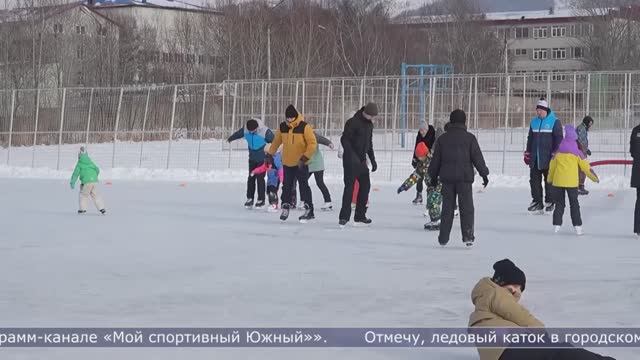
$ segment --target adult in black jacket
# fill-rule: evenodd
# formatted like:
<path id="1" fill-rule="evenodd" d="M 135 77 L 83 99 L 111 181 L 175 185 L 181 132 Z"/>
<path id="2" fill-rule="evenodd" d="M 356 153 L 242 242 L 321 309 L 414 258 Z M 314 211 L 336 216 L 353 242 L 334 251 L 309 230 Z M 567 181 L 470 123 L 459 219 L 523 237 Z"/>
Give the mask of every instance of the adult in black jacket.
<path id="1" fill-rule="evenodd" d="M 419 143 L 424 143 L 431 152 L 432 149 L 435 142 L 436 136 L 436 131 L 433 126 L 428 124 L 423 120 L 420 125 L 415 144 L 413 149 L 416 149 Z M 416 188 L 417 192 L 416 197 L 413 201 L 414 205 L 422 204 L 423 200 L 422 196 L 423 186 L 423 182 L 421 181 L 416 184 Z M 414 169 L 417 167 L 418 161 L 414 151 L 413 153 L 412 166 Z"/>
<path id="2" fill-rule="evenodd" d="M 371 220 L 366 217 L 366 206 L 370 188 L 370 179 L 366 156 L 368 155 L 372 167 L 371 172 L 378 170 L 372 143 L 373 125 L 372 121 L 378 114 L 377 104 L 370 103 L 355 113 L 353 117 L 346 122 L 341 139 L 341 143 L 344 150 L 343 156 L 344 182 L 345 185 L 343 194 L 341 210 L 339 216 L 339 223 L 342 227 L 350 220 L 351 214 L 351 200 L 353 192 L 354 183 L 357 178 L 359 185 L 359 189 L 354 219 L 355 223 L 366 224 L 370 224 Z"/>
<path id="3" fill-rule="evenodd" d="M 480 148 L 475 136 L 466 130 L 466 114 L 459 109 L 452 112 L 450 116 L 450 122 L 445 133 L 438 138 L 434 147 L 434 153 L 428 170 L 432 183 L 437 183 L 438 177 L 443 186 L 442 188 L 443 202 L 439 241 L 442 246 L 448 243 L 454 217 L 454 209 L 456 198 L 458 198 L 463 242 L 468 246 L 472 246 L 474 239 L 474 209 L 472 187 L 474 180 L 474 166 L 483 179 L 483 184 L 486 188 L 489 181 L 488 177 L 489 171 L 486 165 Z"/>
<path id="4" fill-rule="evenodd" d="M 630 143 L 630 154 L 633 159 L 633 165 L 631 179 L 631 187 L 636 188 L 637 195 L 636 200 L 635 206 L 634 225 L 634 233 L 640 237 L 640 124 L 639 126 L 634 127 L 631 134 Z"/>

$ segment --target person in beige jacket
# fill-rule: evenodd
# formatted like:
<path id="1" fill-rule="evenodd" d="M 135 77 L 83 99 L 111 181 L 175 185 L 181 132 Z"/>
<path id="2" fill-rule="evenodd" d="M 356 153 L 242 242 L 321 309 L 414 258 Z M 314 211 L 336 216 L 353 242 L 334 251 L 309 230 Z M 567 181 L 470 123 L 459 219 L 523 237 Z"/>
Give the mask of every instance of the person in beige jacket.
<path id="1" fill-rule="evenodd" d="M 469 327 L 505 328 L 519 328 L 523 327 L 536 328 L 544 328 L 544 324 L 534 316 L 523 306 L 519 302 L 526 285 L 526 277 L 523 271 L 516 266 L 511 260 L 505 259 L 497 262 L 493 265 L 494 273 L 493 277 L 483 277 L 474 287 L 471 294 L 472 301 L 475 306 L 475 311 L 470 315 Z M 477 348 L 481 360 L 614 360 L 613 358 L 601 356 L 583 349 L 572 348 L 564 349 L 549 349 L 537 348 L 533 349 L 519 348 Z"/>

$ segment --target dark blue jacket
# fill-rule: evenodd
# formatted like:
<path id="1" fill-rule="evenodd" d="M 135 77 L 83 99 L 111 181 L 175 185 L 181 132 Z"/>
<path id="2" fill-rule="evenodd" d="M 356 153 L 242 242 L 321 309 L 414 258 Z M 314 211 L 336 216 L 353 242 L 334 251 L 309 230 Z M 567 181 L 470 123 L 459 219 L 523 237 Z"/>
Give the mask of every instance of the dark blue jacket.
<path id="1" fill-rule="evenodd" d="M 249 152 L 249 160 L 258 163 L 264 162 L 265 158 L 265 154 L 264 149 L 267 143 L 271 143 L 274 138 L 274 134 L 269 128 L 264 125 L 262 121 L 256 119 L 259 125 L 257 129 L 253 132 L 246 129 L 246 125 L 237 131 L 226 140 L 230 142 L 243 138 L 246 140 Z"/>
<path id="2" fill-rule="evenodd" d="M 563 138 L 563 132 L 561 122 L 556 117 L 555 113 L 551 110 L 545 119 L 541 119 L 537 116 L 532 119 L 528 135 L 526 151 L 531 154 L 530 168 L 535 166 L 540 170 L 544 170 L 549 168 L 549 164 L 553 154 L 557 149 Z"/>

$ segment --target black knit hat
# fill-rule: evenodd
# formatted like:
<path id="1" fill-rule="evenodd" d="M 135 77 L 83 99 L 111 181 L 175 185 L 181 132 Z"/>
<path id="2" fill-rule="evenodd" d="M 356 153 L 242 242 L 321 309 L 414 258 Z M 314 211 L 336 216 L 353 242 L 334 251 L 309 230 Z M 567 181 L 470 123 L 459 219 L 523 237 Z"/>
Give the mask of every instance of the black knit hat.
<path id="1" fill-rule="evenodd" d="M 494 273 L 492 280 L 500 286 L 511 285 L 520 285 L 523 292 L 525 289 L 526 281 L 526 277 L 523 271 L 516 266 L 510 259 L 504 259 L 497 262 L 493 265 Z"/>
<path id="2" fill-rule="evenodd" d="M 258 127 L 259 126 L 258 121 L 254 119 L 251 119 L 247 121 L 246 126 L 247 130 L 250 131 L 255 131 Z"/>
<path id="3" fill-rule="evenodd" d="M 296 118 L 299 116 L 298 112 L 294 106 L 295 105 L 290 105 L 286 108 L 285 115 L 285 116 L 287 119 Z"/>
<path id="4" fill-rule="evenodd" d="M 452 123 L 465 124 L 467 119 L 466 120 L 466 115 L 464 111 L 459 109 L 458 109 L 451 112 L 450 117 L 450 122 Z"/>
<path id="5" fill-rule="evenodd" d="M 364 108 L 364 113 L 365 113 L 370 116 L 376 116 L 379 114 L 378 107 L 375 103 L 371 102 L 370 101 Z"/>

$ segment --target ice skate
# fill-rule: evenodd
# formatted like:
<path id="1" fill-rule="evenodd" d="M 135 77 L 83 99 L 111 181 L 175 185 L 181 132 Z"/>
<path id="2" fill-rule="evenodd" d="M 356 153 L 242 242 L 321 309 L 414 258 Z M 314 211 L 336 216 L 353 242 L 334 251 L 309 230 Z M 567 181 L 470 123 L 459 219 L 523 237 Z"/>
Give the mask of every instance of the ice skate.
<path id="1" fill-rule="evenodd" d="M 259 200 L 259 201 L 255 203 L 254 208 L 256 209 L 260 209 L 264 208 L 265 204 L 265 200 Z"/>
<path id="2" fill-rule="evenodd" d="M 575 226 L 574 228 L 576 232 L 576 235 L 581 236 L 584 234 L 583 231 L 582 226 Z"/>
<path id="3" fill-rule="evenodd" d="M 470 238 L 464 238 L 463 240 L 463 244 L 467 247 L 465 248 L 472 248 L 474 244 L 474 239 Z"/>
<path id="4" fill-rule="evenodd" d="M 107 214 L 106 213 L 106 209 L 102 209 L 98 211 L 103 215 Z"/>
<path id="5" fill-rule="evenodd" d="M 429 222 L 424 225 L 424 229 L 428 231 L 438 231 L 440 228 L 440 220 L 436 221 L 433 221 Z"/>
<path id="6" fill-rule="evenodd" d="M 86 210 L 78 210 L 77 213 L 81 215 L 84 214 L 86 214 Z"/>
<path id="7" fill-rule="evenodd" d="M 555 227 L 554 225 L 554 233 L 556 233 L 556 234 L 560 232 L 561 230 L 561 226 L 556 225 Z"/>
<path id="8" fill-rule="evenodd" d="M 584 188 L 586 187 L 582 186 L 579 186 L 578 191 L 577 190 L 579 196 L 580 195 L 588 195 L 589 193 L 589 191 Z"/>
<path id="9" fill-rule="evenodd" d="M 341 220 L 340 218 L 339 223 L 340 228 L 344 228 L 348 222 L 348 220 L 342 219 Z"/>
<path id="10" fill-rule="evenodd" d="M 290 210 L 289 211 L 289 207 L 286 203 L 284 206 L 283 204 L 282 211 L 280 216 L 280 220 L 282 221 L 286 221 L 288 219 Z"/>
<path id="11" fill-rule="evenodd" d="M 244 202 L 244 207 L 248 209 L 249 209 L 253 208 L 254 200 L 255 199 L 250 198 L 249 197 L 245 203 Z"/>
<path id="12" fill-rule="evenodd" d="M 555 204 L 553 203 L 545 203 L 545 207 L 544 212 L 546 214 L 552 214 L 555 208 Z"/>
<path id="13" fill-rule="evenodd" d="M 302 223 L 306 223 L 310 221 L 315 219 L 313 208 L 309 207 L 310 206 L 305 206 L 305 211 L 303 215 L 299 217 L 299 221 Z"/>
<path id="14" fill-rule="evenodd" d="M 543 204 L 536 201 L 532 201 L 528 208 L 528 211 L 533 214 L 541 214 L 544 209 L 544 208 Z"/>
<path id="15" fill-rule="evenodd" d="M 320 209 L 323 211 L 332 211 L 333 209 L 332 203 L 330 202 L 325 202 L 324 205 L 322 205 Z"/>
<path id="16" fill-rule="evenodd" d="M 421 193 L 417 193 L 417 194 L 415 198 L 412 202 L 413 205 L 419 205 L 423 204 L 423 198 Z"/>
<path id="17" fill-rule="evenodd" d="M 278 205 L 276 204 L 270 204 L 267 208 L 267 212 L 272 213 L 274 213 L 278 211 Z"/>
<path id="18" fill-rule="evenodd" d="M 366 218 L 358 219 L 354 219 L 354 226 L 359 227 L 369 226 L 372 222 L 372 220 L 368 218 L 364 217 Z"/>

